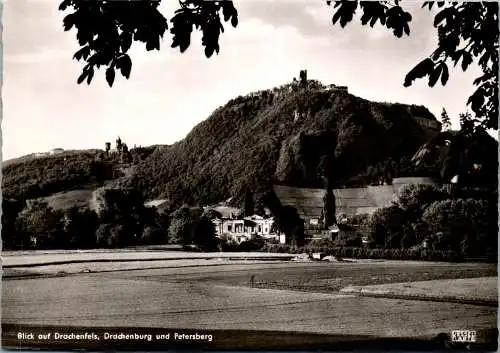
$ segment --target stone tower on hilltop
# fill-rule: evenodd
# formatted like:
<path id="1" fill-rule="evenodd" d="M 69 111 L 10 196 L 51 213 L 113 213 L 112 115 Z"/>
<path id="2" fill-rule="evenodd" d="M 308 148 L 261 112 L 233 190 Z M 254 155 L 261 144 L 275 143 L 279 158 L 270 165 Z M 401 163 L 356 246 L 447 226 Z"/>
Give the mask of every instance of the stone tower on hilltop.
<path id="1" fill-rule="evenodd" d="M 300 82 L 300 84 L 303 88 L 307 83 L 307 70 L 301 70 L 299 76 Z"/>

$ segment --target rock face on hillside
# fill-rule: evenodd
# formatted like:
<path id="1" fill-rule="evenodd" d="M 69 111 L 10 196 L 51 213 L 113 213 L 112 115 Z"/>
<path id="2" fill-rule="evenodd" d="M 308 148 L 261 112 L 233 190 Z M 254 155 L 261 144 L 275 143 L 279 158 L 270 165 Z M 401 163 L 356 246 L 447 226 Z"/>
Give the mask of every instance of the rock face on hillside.
<path id="1" fill-rule="evenodd" d="M 158 150 L 140 164 L 130 181 L 131 185 L 140 189 L 147 198 L 167 198 L 174 204 L 212 204 L 233 196 L 236 203 L 240 202 L 247 188 L 251 188 L 258 195 L 270 190 L 272 185 L 277 182 L 295 186 L 323 187 L 328 175 L 340 184 L 346 183 L 370 167 L 390 157 L 394 159 L 413 155 L 429 136 L 439 131 L 439 122 L 425 107 L 371 102 L 338 90 L 332 90 L 317 84 L 313 88 L 295 89 L 288 85 L 235 98 L 213 112 L 209 118 L 198 125 L 181 141 L 162 151 Z"/>
<path id="2" fill-rule="evenodd" d="M 336 136 L 332 133 L 328 131 L 319 131 L 321 132 L 309 133 L 302 132 L 288 138 L 282 142 L 278 160 L 276 164 L 275 179 L 278 183 L 289 184 L 299 181 L 301 184 L 315 186 L 326 184 L 326 173 L 328 169 L 328 156 L 334 152 Z"/>

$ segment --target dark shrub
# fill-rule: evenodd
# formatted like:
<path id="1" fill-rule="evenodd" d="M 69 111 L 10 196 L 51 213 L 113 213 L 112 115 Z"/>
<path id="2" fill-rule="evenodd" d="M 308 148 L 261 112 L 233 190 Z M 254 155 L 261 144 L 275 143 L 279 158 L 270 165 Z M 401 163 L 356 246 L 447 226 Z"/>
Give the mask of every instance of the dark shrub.
<path id="1" fill-rule="evenodd" d="M 63 225 L 63 216 L 62 212 L 54 210 L 48 206 L 46 202 L 35 201 L 29 204 L 19 215 L 15 224 L 16 232 L 20 234 L 23 241 L 23 246 L 30 246 L 39 249 L 65 249 L 69 247 L 69 242 L 64 232 Z"/>
<path id="2" fill-rule="evenodd" d="M 238 247 L 238 250 L 242 252 L 248 252 L 255 251 L 259 250 L 263 248 L 265 243 L 265 240 L 259 237 L 255 238 L 241 242 Z"/>
<path id="3" fill-rule="evenodd" d="M 162 229 L 158 227 L 152 226 L 146 226 L 143 231 L 141 236 L 140 243 L 140 244 L 145 245 L 157 245 L 166 244 L 167 242 L 167 236 L 166 232 Z"/>

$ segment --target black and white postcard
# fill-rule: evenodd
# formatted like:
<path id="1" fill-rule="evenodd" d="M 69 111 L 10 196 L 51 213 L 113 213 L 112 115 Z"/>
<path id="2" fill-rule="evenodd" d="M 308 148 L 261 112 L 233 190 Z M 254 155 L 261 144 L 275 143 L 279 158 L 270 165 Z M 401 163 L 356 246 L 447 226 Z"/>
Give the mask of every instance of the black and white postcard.
<path id="1" fill-rule="evenodd" d="M 1 347 L 12 350 L 300 350 L 418 351 L 445 350 L 497 351 L 498 345 L 498 74 L 499 6 L 497 2 L 350 1 L 302 0 L 2 0 L 2 78 Z"/>

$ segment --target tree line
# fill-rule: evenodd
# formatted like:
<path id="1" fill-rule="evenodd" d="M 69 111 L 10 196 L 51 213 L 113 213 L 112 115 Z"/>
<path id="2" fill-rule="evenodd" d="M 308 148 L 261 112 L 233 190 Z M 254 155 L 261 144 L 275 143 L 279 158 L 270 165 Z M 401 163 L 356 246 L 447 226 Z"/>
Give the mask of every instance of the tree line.
<path id="1" fill-rule="evenodd" d="M 211 220 L 202 209 L 196 208 L 182 207 L 174 213 L 163 212 L 153 207 L 145 207 L 143 197 L 133 189 L 104 189 L 99 191 L 102 202 L 98 210 L 74 207 L 64 210 L 53 209 L 45 201 L 35 200 L 26 202 L 6 199 L 2 201 L 2 233 L 3 249 L 74 249 L 97 248 L 115 248 L 139 245 L 177 244 L 185 246 L 192 244 L 205 251 L 217 249 L 218 245 L 215 236 L 215 230 Z"/>

